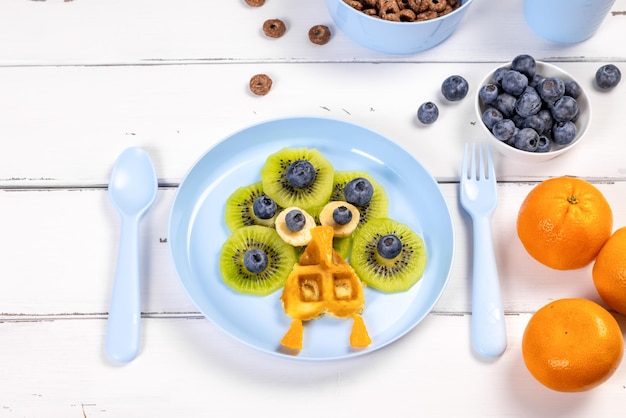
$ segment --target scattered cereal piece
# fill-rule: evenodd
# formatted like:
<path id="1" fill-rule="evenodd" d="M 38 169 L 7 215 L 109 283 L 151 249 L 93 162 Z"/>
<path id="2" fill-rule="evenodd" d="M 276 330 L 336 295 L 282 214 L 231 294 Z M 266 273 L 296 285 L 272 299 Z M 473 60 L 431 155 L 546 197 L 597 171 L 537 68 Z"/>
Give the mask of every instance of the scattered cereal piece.
<path id="1" fill-rule="evenodd" d="M 263 27 L 263 32 L 269 37 L 274 38 L 278 38 L 284 35 L 286 31 L 286 25 L 282 20 L 278 19 L 269 19 L 264 22 Z"/>
<path id="2" fill-rule="evenodd" d="M 245 0 L 245 1 L 249 6 L 254 7 L 260 7 L 264 5 L 265 1 L 266 0 Z"/>
<path id="3" fill-rule="evenodd" d="M 270 90 L 272 86 L 272 79 L 268 75 L 264 74 L 255 74 L 250 80 L 249 86 L 252 93 L 256 95 L 263 96 L 267 94 Z"/>
<path id="4" fill-rule="evenodd" d="M 330 39 L 331 35 L 331 30 L 325 25 L 316 25 L 311 27 L 308 33 L 309 40 L 313 43 L 319 45 L 323 45 L 327 43 Z"/>

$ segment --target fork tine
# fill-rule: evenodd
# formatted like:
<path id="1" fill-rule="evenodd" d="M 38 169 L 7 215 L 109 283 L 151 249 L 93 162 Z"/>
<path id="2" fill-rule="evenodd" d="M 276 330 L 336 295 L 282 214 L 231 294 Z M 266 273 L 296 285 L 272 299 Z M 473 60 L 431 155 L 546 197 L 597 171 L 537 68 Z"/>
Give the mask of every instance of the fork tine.
<path id="1" fill-rule="evenodd" d="M 471 150 L 470 171 L 470 179 L 475 179 L 477 178 L 476 169 L 476 144 L 472 142 Z M 482 165 L 482 158 L 480 164 Z"/>
<path id="2" fill-rule="evenodd" d="M 478 148 L 479 160 L 479 171 L 477 175 L 477 179 L 480 180 L 485 180 L 485 165 L 483 153 L 484 153 L 482 144 L 479 144 Z"/>
<path id="3" fill-rule="evenodd" d="M 491 149 L 489 145 L 487 143 L 486 147 L 487 153 L 487 174 L 489 179 L 495 179 L 495 168 L 492 157 Z"/>
<path id="4" fill-rule="evenodd" d="M 468 151 L 469 145 L 467 142 L 465 145 L 464 156 L 462 161 L 461 174 L 461 181 L 467 179 L 468 177 L 468 156 L 469 158 Z"/>

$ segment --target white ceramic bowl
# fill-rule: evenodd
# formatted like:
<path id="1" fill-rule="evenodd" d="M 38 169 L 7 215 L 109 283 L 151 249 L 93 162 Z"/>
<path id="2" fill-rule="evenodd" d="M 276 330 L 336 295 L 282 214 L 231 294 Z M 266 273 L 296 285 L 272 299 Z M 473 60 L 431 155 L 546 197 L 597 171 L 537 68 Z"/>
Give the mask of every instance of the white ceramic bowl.
<path id="1" fill-rule="evenodd" d="M 475 108 L 479 123 L 493 147 L 502 154 L 520 161 L 529 162 L 541 162 L 549 160 L 561 155 L 567 152 L 582 142 L 590 124 L 591 116 L 591 107 L 583 86 L 578 83 L 581 87 L 581 95 L 576 99 L 579 107 L 579 115 L 575 122 L 577 132 L 573 141 L 566 145 L 557 145 L 553 143 L 550 151 L 541 153 L 539 152 L 531 152 L 518 149 L 501 141 L 496 138 L 482 121 L 482 116 L 484 112 L 489 106 L 484 105 L 479 98 L 479 92 L 481 87 L 492 82 L 494 73 L 498 68 L 505 67 L 510 67 L 511 63 L 507 63 L 499 66 L 485 76 L 478 87 L 475 99 Z M 558 77 L 565 81 L 574 80 L 573 76 L 556 66 L 545 62 L 536 61 L 536 73 L 546 77 Z"/>
<path id="2" fill-rule="evenodd" d="M 462 5 L 452 12 L 434 19 L 416 22 L 396 22 L 372 17 L 348 5 L 342 0 L 326 0 L 328 10 L 337 27 L 349 38 L 355 42 L 367 48 L 385 53 L 396 54 L 408 54 L 420 52 L 431 48 L 439 44 L 449 37 L 454 31 L 474 0 L 461 0 Z"/>

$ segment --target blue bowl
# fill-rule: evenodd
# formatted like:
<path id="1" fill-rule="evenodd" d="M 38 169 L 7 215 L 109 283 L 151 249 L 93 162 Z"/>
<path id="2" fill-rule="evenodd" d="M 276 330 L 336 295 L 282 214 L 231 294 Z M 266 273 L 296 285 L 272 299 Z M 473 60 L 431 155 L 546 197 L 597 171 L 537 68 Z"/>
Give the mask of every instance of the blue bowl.
<path id="1" fill-rule="evenodd" d="M 414 22 L 395 22 L 369 16 L 362 12 L 351 7 L 342 0 L 326 0 L 328 10 L 335 24 L 353 41 L 367 48 L 384 53 L 397 54 L 411 54 L 430 49 L 446 40 L 455 30 L 474 0 L 461 0 L 461 6 L 449 14 L 430 20 Z"/>

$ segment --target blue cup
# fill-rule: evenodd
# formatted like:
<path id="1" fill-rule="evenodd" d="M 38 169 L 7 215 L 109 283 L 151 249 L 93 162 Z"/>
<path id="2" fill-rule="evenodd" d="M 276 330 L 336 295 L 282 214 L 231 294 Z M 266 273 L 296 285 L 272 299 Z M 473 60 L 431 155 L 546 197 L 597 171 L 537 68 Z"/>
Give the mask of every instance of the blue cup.
<path id="1" fill-rule="evenodd" d="M 608 14 L 615 0 L 524 0 L 524 15 L 527 23 L 533 31 L 542 37 L 552 42 L 568 44 L 581 42 L 593 36 L 597 31 Z"/>

